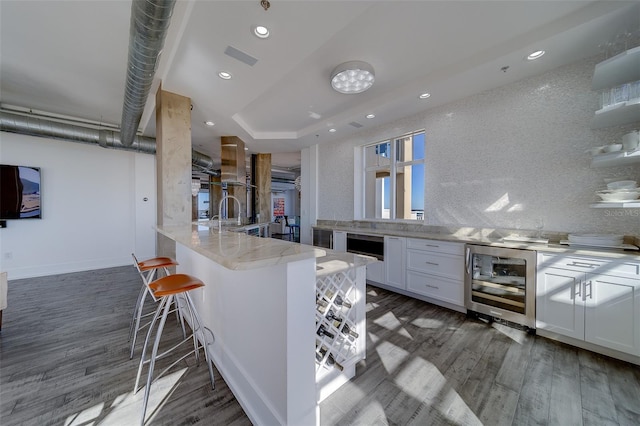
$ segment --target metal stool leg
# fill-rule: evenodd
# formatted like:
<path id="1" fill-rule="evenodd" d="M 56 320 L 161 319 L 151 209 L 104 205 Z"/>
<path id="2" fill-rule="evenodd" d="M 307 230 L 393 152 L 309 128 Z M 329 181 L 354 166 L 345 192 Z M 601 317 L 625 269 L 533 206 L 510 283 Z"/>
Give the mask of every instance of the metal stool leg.
<path id="1" fill-rule="evenodd" d="M 159 323 L 154 344 L 149 362 L 149 366 L 143 402 L 143 407 L 141 419 L 141 425 L 144 425 L 144 423 L 151 385 L 153 376 L 153 372 L 157 355 L 159 345 L 162 333 L 170 308 L 173 296 L 168 296 L 168 299 L 165 304 L 163 311 L 162 317 Z"/>
<path id="2" fill-rule="evenodd" d="M 149 284 L 149 290 L 155 297 L 159 297 L 160 301 L 146 335 L 133 393 L 137 392 L 144 365 L 149 363 L 143 401 L 143 407 L 140 424 L 144 424 L 151 385 L 177 364 L 192 354 L 199 360 L 199 349 L 203 348 L 213 390 L 215 385 L 212 365 L 208 348 L 209 344 L 206 332 L 211 333 L 211 344 L 214 340 L 213 333 L 207 328 L 203 324 L 191 297 L 189 291 L 205 285 L 198 279 L 185 274 L 177 274 L 159 279 Z M 167 318 L 171 311 L 173 305 L 180 312 L 180 316 L 188 315 L 193 333 L 177 344 L 161 353 L 158 353 L 160 342 Z M 154 378 L 154 370 L 156 361 L 166 356 L 191 339 L 194 347 L 172 363 Z M 150 357 L 146 359 L 149 342 L 155 330 L 154 342 Z"/>
<path id="3" fill-rule="evenodd" d="M 213 333 L 208 329 L 204 327 L 199 315 L 196 309 L 190 294 L 186 293 L 185 295 L 193 320 L 196 325 L 198 334 L 200 335 L 200 341 L 202 342 L 202 346 L 204 350 L 205 358 L 209 372 L 212 389 L 215 389 L 215 383 L 212 364 L 210 357 L 205 331 L 209 331 L 212 336 L 212 342 L 213 340 Z M 199 354 L 197 338 L 195 342 L 194 342 L 196 354 Z M 194 335 L 196 335 L 196 331 L 194 330 Z"/>

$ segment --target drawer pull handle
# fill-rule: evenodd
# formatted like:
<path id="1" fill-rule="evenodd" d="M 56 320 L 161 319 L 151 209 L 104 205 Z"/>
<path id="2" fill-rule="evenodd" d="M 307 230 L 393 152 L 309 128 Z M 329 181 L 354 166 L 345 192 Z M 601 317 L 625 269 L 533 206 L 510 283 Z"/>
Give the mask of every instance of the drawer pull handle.
<path id="1" fill-rule="evenodd" d="M 425 264 L 437 266 L 439 266 L 439 264 L 437 263 L 426 261 Z"/>
<path id="2" fill-rule="evenodd" d="M 575 261 L 570 264 L 565 264 L 568 266 L 585 267 L 590 268 L 594 268 L 600 266 L 596 264 L 587 263 L 583 262 L 577 262 Z"/>
<path id="3" fill-rule="evenodd" d="M 423 244 L 423 246 L 428 247 L 437 247 L 435 248 L 439 247 L 439 245 L 425 244 Z"/>
<path id="4" fill-rule="evenodd" d="M 431 288 L 435 289 L 439 289 L 439 287 L 438 286 L 428 285 L 430 284 L 425 284 L 425 286 Z"/>

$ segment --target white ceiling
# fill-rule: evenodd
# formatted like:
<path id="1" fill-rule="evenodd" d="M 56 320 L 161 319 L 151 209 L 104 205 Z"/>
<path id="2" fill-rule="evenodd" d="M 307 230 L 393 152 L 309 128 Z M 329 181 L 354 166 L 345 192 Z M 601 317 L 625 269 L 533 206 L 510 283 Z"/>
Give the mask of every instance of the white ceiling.
<path id="1" fill-rule="evenodd" d="M 192 99 L 192 147 L 218 160 L 220 135 L 239 135 L 252 153 L 272 152 L 275 166 L 290 167 L 300 162 L 300 148 L 346 137 L 352 133 L 375 126 L 567 64 L 599 53 L 599 45 L 615 38 L 623 29 L 640 28 L 640 6 L 639 2 L 603 1 L 351 1 L 271 0 L 270 10 L 264 11 L 258 0 L 234 1 L 178 0 L 161 60 L 140 127 L 144 136 L 155 136 L 154 94 L 161 80 L 163 89 Z M 130 1 L 0 0 L 0 101 L 4 108 L 22 107 L 119 126 L 122 110 L 129 38 Z M 334 66 L 349 60 L 367 60 L 376 70 L 376 82 L 369 91 L 355 95 L 342 95 L 330 89 L 329 76 Z M 224 54 L 229 45 L 258 59 L 253 67 Z M 250 33 L 255 24 L 267 25 L 273 35 L 264 41 Z M 539 48 L 548 52 L 538 61 L 526 62 L 523 56 Z M 233 79 L 225 82 L 216 76 L 221 69 L 232 73 Z M 427 100 L 419 100 L 417 95 L 426 91 L 433 95 Z M 214 128 L 203 125 L 206 119 L 216 122 Z M 355 121 L 365 127 L 358 129 L 348 124 Z M 375 113 L 375 120 L 364 119 L 367 113 Z M 321 119 L 310 118 L 310 111 L 320 115 Z M 506 74 L 499 69 L 510 66 Z"/>

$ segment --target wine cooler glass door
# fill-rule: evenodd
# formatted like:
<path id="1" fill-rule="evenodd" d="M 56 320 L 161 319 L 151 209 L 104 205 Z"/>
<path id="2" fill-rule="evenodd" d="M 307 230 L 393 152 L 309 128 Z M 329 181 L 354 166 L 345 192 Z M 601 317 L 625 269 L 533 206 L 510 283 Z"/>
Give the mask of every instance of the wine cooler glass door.
<path id="1" fill-rule="evenodd" d="M 466 294 L 467 308 L 471 310 L 516 322 L 534 328 L 535 278 L 535 265 L 536 259 L 534 251 L 475 246 L 471 249 L 469 259 L 470 263 L 467 273 L 465 290 Z"/>

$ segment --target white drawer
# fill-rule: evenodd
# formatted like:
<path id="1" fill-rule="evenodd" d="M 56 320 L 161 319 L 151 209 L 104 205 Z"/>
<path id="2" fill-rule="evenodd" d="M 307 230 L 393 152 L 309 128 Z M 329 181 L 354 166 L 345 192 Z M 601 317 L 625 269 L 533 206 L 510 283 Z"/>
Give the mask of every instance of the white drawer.
<path id="1" fill-rule="evenodd" d="M 464 258 L 460 256 L 448 254 L 440 254 L 416 250 L 407 250 L 407 269 L 425 273 L 434 274 L 458 280 L 464 280 Z"/>
<path id="2" fill-rule="evenodd" d="M 464 306 L 464 286 L 462 281 L 452 280 L 431 275 L 423 274 L 413 271 L 407 271 L 407 290 L 421 295 L 448 302 L 460 306 Z"/>
<path id="3" fill-rule="evenodd" d="M 640 262 L 623 261 L 612 259 L 583 256 L 576 256 L 554 255 L 541 253 L 542 262 L 538 261 L 538 267 L 553 267 L 595 274 L 609 275 L 640 276 Z"/>
<path id="4" fill-rule="evenodd" d="M 464 244 L 460 243 L 414 238 L 407 238 L 407 248 L 410 249 L 423 250 L 441 253 L 445 253 L 459 255 L 464 255 Z"/>

